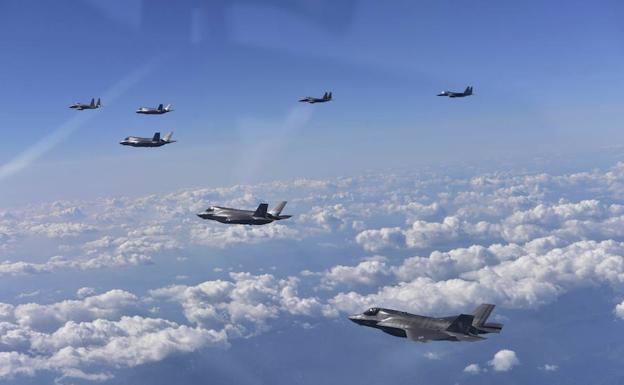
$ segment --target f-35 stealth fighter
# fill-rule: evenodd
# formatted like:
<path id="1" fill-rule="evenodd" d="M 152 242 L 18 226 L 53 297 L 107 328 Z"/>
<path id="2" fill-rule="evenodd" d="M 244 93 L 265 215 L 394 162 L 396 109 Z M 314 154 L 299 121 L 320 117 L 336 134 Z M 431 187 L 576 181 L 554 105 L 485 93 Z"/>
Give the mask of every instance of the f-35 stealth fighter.
<path id="1" fill-rule="evenodd" d="M 97 102 L 96 102 L 94 98 L 92 98 L 90 104 L 84 104 L 77 102 L 68 107 L 70 108 L 78 110 L 93 109 L 97 109 L 101 107 L 101 101 L 98 97 Z"/>
<path id="2" fill-rule="evenodd" d="M 222 223 L 231 224 L 262 225 L 267 224 L 277 220 L 281 220 L 290 218 L 290 215 L 280 215 L 287 202 L 282 200 L 274 209 L 268 211 L 268 203 L 261 203 L 255 211 L 229 208 L 217 206 L 211 206 L 204 212 L 196 215 L 203 219 L 214 220 Z"/>
<path id="3" fill-rule="evenodd" d="M 322 98 L 311 97 L 309 96 L 299 100 L 299 102 L 306 102 L 311 104 L 318 103 L 322 103 L 327 102 L 332 100 L 332 92 L 325 92 Z"/>
<path id="4" fill-rule="evenodd" d="M 163 104 L 158 104 L 160 105 L 156 108 L 145 107 L 141 107 L 137 109 L 136 113 L 143 114 L 164 114 L 173 111 L 170 104 L 163 106 Z"/>
<path id="5" fill-rule="evenodd" d="M 443 91 L 436 96 L 446 96 L 450 98 L 454 98 L 470 96 L 473 95 L 473 88 L 472 86 L 468 86 L 465 90 L 464 92 Z"/>
<path id="6" fill-rule="evenodd" d="M 417 342 L 440 341 L 476 341 L 485 340 L 479 335 L 490 333 L 500 333 L 503 324 L 486 322 L 495 306 L 490 304 L 482 304 L 471 314 L 462 314 L 455 316 L 436 318 L 416 315 L 395 310 L 380 308 L 371 308 L 361 314 L 350 316 L 350 320 L 360 325 L 376 328 L 391 335 L 409 339 Z"/>
<path id="7" fill-rule="evenodd" d="M 152 138 L 147 138 L 135 137 L 131 136 L 126 138 L 119 143 L 122 145 L 137 147 L 159 147 L 170 143 L 177 142 L 174 140 L 170 140 L 173 134 L 173 130 L 163 138 L 161 139 L 159 132 L 156 132 Z"/>

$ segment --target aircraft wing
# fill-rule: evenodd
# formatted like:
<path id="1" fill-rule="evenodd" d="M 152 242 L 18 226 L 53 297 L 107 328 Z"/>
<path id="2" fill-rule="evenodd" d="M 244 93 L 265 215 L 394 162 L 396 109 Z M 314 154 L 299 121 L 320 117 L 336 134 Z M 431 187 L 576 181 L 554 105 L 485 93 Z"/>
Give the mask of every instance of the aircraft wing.
<path id="1" fill-rule="evenodd" d="M 387 333 L 395 335 L 399 335 L 399 333 L 389 333 L 388 329 L 391 330 L 402 331 L 407 339 L 417 342 L 426 342 L 430 341 L 434 339 L 439 339 L 440 334 L 435 331 L 416 327 L 409 325 L 409 324 L 396 319 L 388 319 L 377 324 L 377 326 L 383 327 Z"/>
<path id="2" fill-rule="evenodd" d="M 478 341 L 486 339 L 487 338 L 481 337 L 476 335 L 459 333 L 447 331 L 444 332 L 451 337 L 456 339 L 458 341 L 464 341 L 471 342 Z"/>

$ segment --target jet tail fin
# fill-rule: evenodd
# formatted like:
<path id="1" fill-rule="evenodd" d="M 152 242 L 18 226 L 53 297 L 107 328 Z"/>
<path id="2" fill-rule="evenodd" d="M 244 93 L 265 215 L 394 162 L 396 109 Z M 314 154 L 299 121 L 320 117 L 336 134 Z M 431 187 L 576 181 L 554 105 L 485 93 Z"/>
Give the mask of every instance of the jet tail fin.
<path id="1" fill-rule="evenodd" d="M 255 217 L 265 218 L 267 216 L 268 204 L 266 203 L 261 203 L 255 211 L 253 215 Z"/>
<path id="2" fill-rule="evenodd" d="M 171 109 L 172 104 L 171 106 L 171 104 L 167 104 L 164 108 L 166 111 L 170 111 Z"/>
<path id="3" fill-rule="evenodd" d="M 164 141 L 169 142 L 171 141 L 171 138 L 173 134 L 173 131 L 170 132 L 164 137 Z"/>
<path id="4" fill-rule="evenodd" d="M 472 95 L 473 88 L 471 87 L 473 86 L 469 86 L 465 89 L 464 94 L 468 95 Z"/>
<path id="5" fill-rule="evenodd" d="M 95 107 L 95 100 L 96 99 L 92 98 L 90 104 L 91 107 Z"/>
<path id="6" fill-rule="evenodd" d="M 99 97 L 97 100 L 96 107 L 100 107 L 102 106 L 101 101 L 101 100 Z"/>
<path id="7" fill-rule="evenodd" d="M 327 100 L 332 100 L 332 92 L 329 92 L 328 95 Z"/>
<path id="8" fill-rule="evenodd" d="M 499 323 L 487 323 L 487 320 L 491 314 L 495 307 L 495 305 L 489 304 L 482 304 L 477 307 L 473 313 L 474 318 L 473 325 L 475 327 L 479 330 L 480 333 L 499 333 L 503 327 L 503 325 Z"/>
<path id="9" fill-rule="evenodd" d="M 163 109 L 163 104 L 159 104 L 157 108 L 158 111 L 162 111 Z"/>
<path id="10" fill-rule="evenodd" d="M 156 132 L 153 137 L 152 141 L 157 142 L 161 141 L 160 140 L 160 132 Z"/>
<path id="11" fill-rule="evenodd" d="M 282 201 L 278 203 L 269 213 L 274 216 L 279 216 L 286 205 L 287 203 L 287 201 Z"/>

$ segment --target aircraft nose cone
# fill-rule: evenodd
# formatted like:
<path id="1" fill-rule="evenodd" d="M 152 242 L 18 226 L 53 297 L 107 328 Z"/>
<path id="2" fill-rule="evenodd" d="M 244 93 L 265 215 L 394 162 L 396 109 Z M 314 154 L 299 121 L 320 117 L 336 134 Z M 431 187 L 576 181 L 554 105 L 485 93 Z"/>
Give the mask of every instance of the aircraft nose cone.
<path id="1" fill-rule="evenodd" d="M 360 324 L 362 320 L 362 316 L 358 314 L 356 315 L 352 315 L 348 317 L 348 319 L 357 324 Z"/>

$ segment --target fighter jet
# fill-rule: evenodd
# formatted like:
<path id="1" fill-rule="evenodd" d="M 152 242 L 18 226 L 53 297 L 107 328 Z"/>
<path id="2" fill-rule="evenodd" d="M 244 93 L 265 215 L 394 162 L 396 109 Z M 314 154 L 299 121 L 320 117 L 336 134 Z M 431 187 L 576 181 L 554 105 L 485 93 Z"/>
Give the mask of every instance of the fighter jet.
<path id="1" fill-rule="evenodd" d="M 211 206 L 204 212 L 196 215 L 203 219 L 215 220 L 222 223 L 231 224 L 262 225 L 278 220 L 288 219 L 292 215 L 280 215 L 287 202 L 282 200 L 273 210 L 268 211 L 268 203 L 261 203 L 255 211 L 247 210 L 242 210 L 217 206 Z"/>
<path id="2" fill-rule="evenodd" d="M 101 102 L 99 98 L 97 99 L 97 103 L 96 103 L 94 98 L 92 98 L 90 104 L 84 104 L 77 102 L 68 107 L 70 108 L 78 110 L 93 109 L 97 109 L 101 107 Z"/>
<path id="3" fill-rule="evenodd" d="M 131 136 L 126 138 L 119 143 L 122 145 L 126 145 L 136 147 L 159 147 L 170 143 L 177 142 L 174 140 L 170 140 L 173 134 L 173 130 L 163 138 L 161 139 L 159 132 L 156 132 L 152 138 L 144 138 Z"/>
<path id="4" fill-rule="evenodd" d="M 299 100 L 299 102 L 306 102 L 311 104 L 318 103 L 322 103 L 327 102 L 332 100 L 332 92 L 325 92 L 322 98 L 318 98 L 312 97 L 309 96 Z"/>
<path id="5" fill-rule="evenodd" d="M 486 322 L 495 306 L 490 304 L 482 304 L 471 314 L 462 314 L 455 316 L 437 318 L 415 315 L 400 311 L 374 307 L 361 314 L 350 316 L 350 320 L 360 325 L 376 328 L 391 335 L 409 339 L 417 342 L 440 341 L 476 341 L 485 340 L 479 335 L 490 333 L 500 333 L 503 324 Z"/>
<path id="6" fill-rule="evenodd" d="M 137 109 L 136 113 L 143 114 L 164 114 L 173 111 L 173 109 L 171 109 L 171 104 L 169 104 L 165 106 L 162 105 L 164 104 L 158 104 L 160 105 L 156 108 L 145 107 L 141 107 Z"/>
<path id="7" fill-rule="evenodd" d="M 464 92 L 443 91 L 436 96 L 448 96 L 449 98 L 453 98 L 464 97 L 473 95 L 473 88 L 472 86 L 468 86 L 465 90 Z"/>

